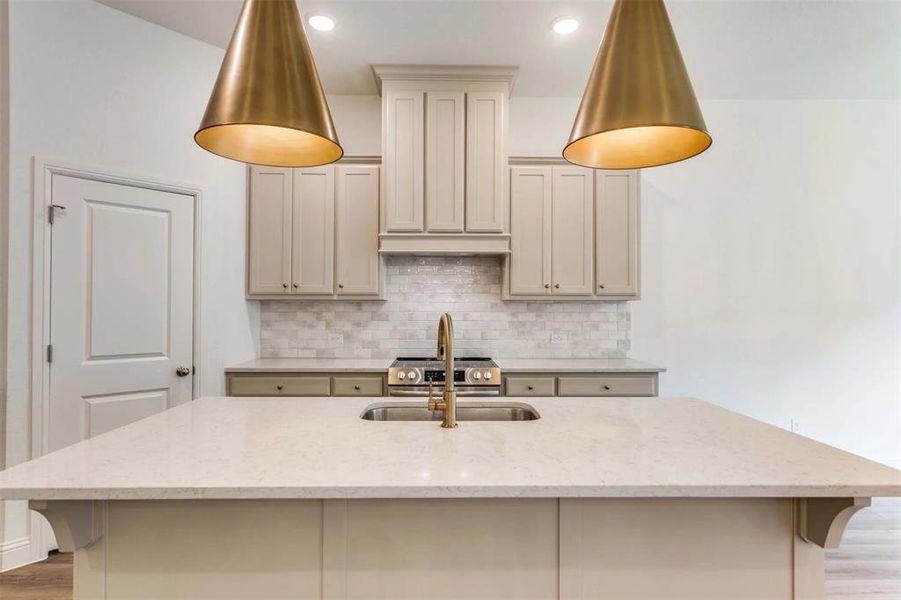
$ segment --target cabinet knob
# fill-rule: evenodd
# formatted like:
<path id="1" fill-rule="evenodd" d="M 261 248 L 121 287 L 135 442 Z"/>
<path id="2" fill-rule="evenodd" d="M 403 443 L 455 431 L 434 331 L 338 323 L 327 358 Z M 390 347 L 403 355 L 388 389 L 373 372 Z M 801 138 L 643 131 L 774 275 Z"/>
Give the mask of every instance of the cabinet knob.
<path id="1" fill-rule="evenodd" d="M 283 283 L 283 288 L 286 289 L 287 289 L 288 285 L 287 283 Z"/>
<path id="2" fill-rule="evenodd" d="M 532 385 L 528 385 L 527 388 L 527 389 L 531 391 L 535 389 L 534 388 Z"/>
<path id="3" fill-rule="evenodd" d="M 560 288 L 560 284 L 558 283 L 553 286 L 558 289 Z"/>
<path id="4" fill-rule="evenodd" d="M 604 390 L 608 390 L 609 391 L 611 389 L 609 385 L 605 385 L 603 386 Z"/>
<path id="5" fill-rule="evenodd" d="M 339 289 L 343 289 L 344 287 L 344 285 L 339 283 L 338 286 Z"/>
<path id="6" fill-rule="evenodd" d="M 276 388 L 279 392 L 280 391 L 283 389 L 283 385 L 277 385 Z"/>
<path id="7" fill-rule="evenodd" d="M 359 384 L 355 384 L 354 386 L 354 390 L 360 391 L 358 390 L 360 390 L 360 386 Z"/>
<path id="8" fill-rule="evenodd" d="M 551 287 L 549 283 L 545 283 L 547 284 L 544 284 L 544 286 L 546 289 Z"/>
<path id="9" fill-rule="evenodd" d="M 297 289 L 298 288 L 298 284 L 294 283 L 292 284 L 293 288 Z"/>
<path id="10" fill-rule="evenodd" d="M 599 284 L 598 288 L 603 289 L 605 288 L 604 284 Z"/>

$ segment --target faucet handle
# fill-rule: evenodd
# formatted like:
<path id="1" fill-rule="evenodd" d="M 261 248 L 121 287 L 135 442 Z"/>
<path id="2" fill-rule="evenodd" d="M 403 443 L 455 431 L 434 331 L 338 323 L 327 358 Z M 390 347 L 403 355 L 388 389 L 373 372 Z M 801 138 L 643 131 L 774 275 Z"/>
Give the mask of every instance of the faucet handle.
<path id="1" fill-rule="evenodd" d="M 441 395 L 433 398 L 433 382 L 429 380 L 428 399 L 428 409 L 432 411 L 444 410 L 446 406 Z"/>

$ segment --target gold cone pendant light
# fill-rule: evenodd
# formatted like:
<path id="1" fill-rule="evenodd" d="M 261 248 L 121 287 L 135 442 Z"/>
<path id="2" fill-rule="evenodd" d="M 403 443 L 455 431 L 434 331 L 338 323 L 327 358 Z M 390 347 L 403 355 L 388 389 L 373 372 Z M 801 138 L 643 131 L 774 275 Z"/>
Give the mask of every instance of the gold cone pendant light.
<path id="1" fill-rule="evenodd" d="M 248 163 L 286 167 L 314 166 L 334 162 L 343 155 L 320 82 L 312 54 L 303 29 L 295 0 L 245 0 L 243 7 L 195 140 L 202 147 L 215 154 Z"/>
<path id="2" fill-rule="evenodd" d="M 700 154 L 712 144 L 712 138 L 708 133 L 664 5 L 662 0 L 616 0 L 563 157 L 569 162 L 587 167 L 609 169 L 628 169 L 650 167 L 676 162 Z"/>

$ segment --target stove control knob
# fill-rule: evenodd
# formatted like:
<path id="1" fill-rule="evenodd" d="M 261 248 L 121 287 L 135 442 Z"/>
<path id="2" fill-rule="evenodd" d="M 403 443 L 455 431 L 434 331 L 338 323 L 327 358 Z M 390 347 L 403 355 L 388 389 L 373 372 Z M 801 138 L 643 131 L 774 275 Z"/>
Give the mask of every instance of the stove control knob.
<path id="1" fill-rule="evenodd" d="M 473 377 L 475 380 L 479 380 L 483 377 L 482 376 L 481 372 L 477 371 L 475 371 L 473 375 Z"/>
<path id="2" fill-rule="evenodd" d="M 417 379 L 417 375 L 415 371 L 412 370 L 407 373 L 407 375 L 408 379 L 413 380 Z"/>
<path id="3" fill-rule="evenodd" d="M 484 379 L 489 380 L 491 379 L 492 375 L 490 371 L 485 371 L 484 375 Z"/>
<path id="4" fill-rule="evenodd" d="M 406 378 L 406 374 L 404 371 L 400 371 L 397 376 L 399 380 L 403 380 Z"/>

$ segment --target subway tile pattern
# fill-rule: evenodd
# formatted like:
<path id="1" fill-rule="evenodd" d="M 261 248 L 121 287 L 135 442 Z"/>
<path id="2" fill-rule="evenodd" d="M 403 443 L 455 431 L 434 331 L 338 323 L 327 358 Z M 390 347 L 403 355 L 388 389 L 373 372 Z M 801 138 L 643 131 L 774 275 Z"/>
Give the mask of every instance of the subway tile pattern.
<path id="1" fill-rule="evenodd" d="M 443 312 L 450 312 L 454 319 L 456 355 L 478 355 L 515 358 L 534 357 L 570 358 L 605 357 L 625 357 L 630 347 L 630 311 L 627 302 L 545 302 L 501 300 L 501 258 L 481 256 L 456 257 L 395 256 L 387 258 L 386 301 L 263 301 L 261 309 L 261 356 L 266 357 L 332 358 L 390 358 L 401 355 L 434 355 L 438 317 Z"/>

